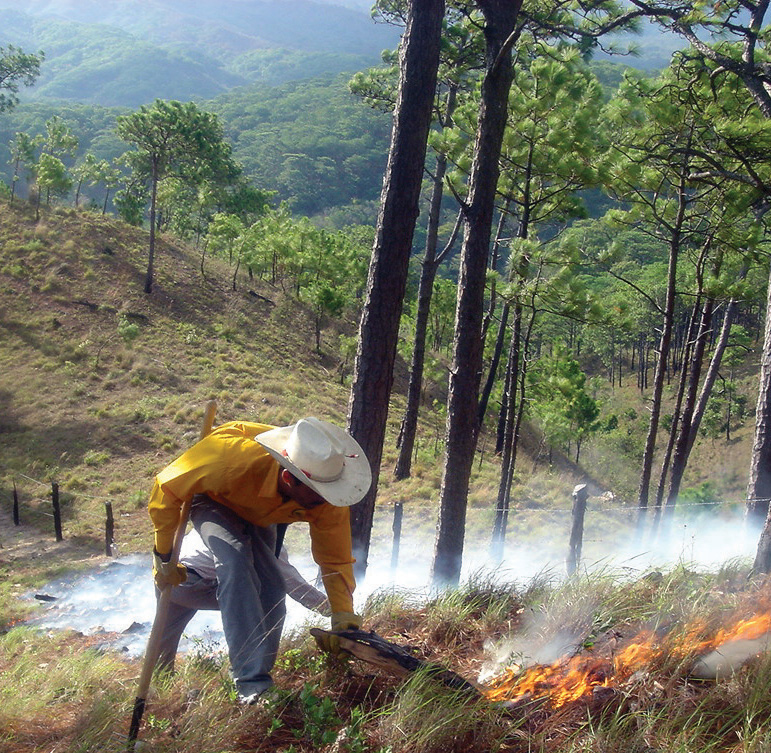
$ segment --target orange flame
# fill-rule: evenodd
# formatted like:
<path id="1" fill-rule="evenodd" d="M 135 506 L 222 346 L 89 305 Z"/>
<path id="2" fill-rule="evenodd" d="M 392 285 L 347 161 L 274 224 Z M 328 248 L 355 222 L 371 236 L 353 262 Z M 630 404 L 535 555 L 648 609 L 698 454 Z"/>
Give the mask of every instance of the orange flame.
<path id="1" fill-rule="evenodd" d="M 494 701 L 519 701 L 531 698 L 548 698 L 552 706 L 556 708 L 584 697 L 596 687 L 609 687 L 624 681 L 635 673 L 649 665 L 652 659 L 665 650 L 656 643 L 653 631 L 642 631 L 627 645 L 612 657 L 604 658 L 582 656 L 564 657 L 549 665 L 535 665 L 526 669 L 516 665 L 508 667 L 485 692 L 487 697 Z M 755 639 L 771 631 L 771 612 L 740 620 L 730 627 L 719 629 L 711 639 L 703 639 L 705 625 L 692 625 L 675 647 L 668 647 L 669 652 L 681 656 L 700 653 L 734 640 Z"/>

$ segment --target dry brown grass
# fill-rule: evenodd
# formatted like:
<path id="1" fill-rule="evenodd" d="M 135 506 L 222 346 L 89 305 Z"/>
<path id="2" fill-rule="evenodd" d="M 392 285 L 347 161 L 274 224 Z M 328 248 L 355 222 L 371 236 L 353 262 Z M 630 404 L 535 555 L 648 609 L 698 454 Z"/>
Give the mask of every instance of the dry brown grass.
<path id="1" fill-rule="evenodd" d="M 489 657 L 489 638 L 529 639 L 527 615 L 541 613 L 539 640 L 546 642 L 570 621 L 584 641 L 579 653 L 611 667 L 614 654 L 653 620 L 658 638 L 649 662 L 631 675 L 609 676 L 608 686 L 557 708 L 545 693 L 509 706 L 489 702 L 485 697 L 451 690 L 421 675 L 402 680 L 361 661 L 338 662 L 323 658 L 303 633 L 286 639 L 274 676 L 281 691 L 267 707 L 238 708 L 221 659 L 190 655 L 178 661 L 178 675 L 156 680 L 139 738 L 155 753 L 179 753 L 192 750 L 351 753 L 400 753 L 568 751 L 713 751 L 721 753 L 748 753 L 763 750 L 770 731 L 767 709 L 771 699 L 771 658 L 752 659 L 734 674 L 716 682 L 695 681 L 688 675 L 695 654 L 682 651 L 684 635 L 696 642 L 713 637 L 720 627 L 771 608 L 771 582 L 735 570 L 707 575 L 681 570 L 633 582 L 608 577 L 574 582 L 572 604 L 566 604 L 566 591 L 541 587 L 520 592 L 484 583 L 422 603 L 394 597 L 371 602 L 367 625 L 427 661 L 437 662 L 473 680 L 483 660 Z M 94 639 L 75 634 L 48 635 L 16 627 L 0 637 L 0 669 L 5 680 L 0 689 L 0 749 L 5 753 L 67 753 L 122 750 L 139 662 L 92 650 Z M 600 614 L 605 632 L 594 636 Z"/>

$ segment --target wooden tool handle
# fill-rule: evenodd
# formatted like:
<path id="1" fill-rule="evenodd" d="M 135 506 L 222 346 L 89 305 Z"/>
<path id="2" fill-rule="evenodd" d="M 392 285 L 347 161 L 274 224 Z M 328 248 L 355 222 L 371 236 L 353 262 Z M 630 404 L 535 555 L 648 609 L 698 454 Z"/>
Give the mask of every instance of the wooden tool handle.
<path id="1" fill-rule="evenodd" d="M 171 585 L 166 585 L 159 593 L 154 621 L 147 643 L 142 670 L 138 684 L 128 739 L 132 749 L 138 733 L 152 676 L 160 651 L 160 643 L 166 626 L 171 600 Z M 183 503 L 175 532 L 173 546 L 169 562 L 177 564 L 190 512 L 191 500 L 187 500 Z M 217 407 L 216 403 L 213 399 L 207 404 L 199 439 L 206 437 L 212 429 Z"/>

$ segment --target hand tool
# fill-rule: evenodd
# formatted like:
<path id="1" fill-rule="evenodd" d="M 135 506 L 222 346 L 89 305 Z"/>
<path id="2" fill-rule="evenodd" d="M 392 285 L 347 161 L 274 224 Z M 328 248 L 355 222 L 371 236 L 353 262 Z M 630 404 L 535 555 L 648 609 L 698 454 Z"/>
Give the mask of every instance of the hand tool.
<path id="1" fill-rule="evenodd" d="M 128 750 L 133 751 L 140 725 L 152 676 L 160 650 L 160 642 L 166 625 L 171 600 L 171 585 L 166 585 L 159 593 L 154 621 L 145 651 L 143 666 L 138 685 L 128 737 Z M 191 500 L 186 500 L 181 508 L 179 522 L 176 528 L 170 562 L 174 563 L 178 561 L 181 546 L 189 516 Z M 207 405 L 199 439 L 206 437 L 212 429 L 217 407 L 216 402 L 212 400 Z"/>

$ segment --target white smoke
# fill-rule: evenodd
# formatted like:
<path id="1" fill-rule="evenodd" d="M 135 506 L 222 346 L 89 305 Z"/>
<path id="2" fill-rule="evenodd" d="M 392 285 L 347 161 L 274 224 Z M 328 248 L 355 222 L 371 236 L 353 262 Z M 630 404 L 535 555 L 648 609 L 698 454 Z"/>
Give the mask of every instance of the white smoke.
<path id="1" fill-rule="evenodd" d="M 104 635 L 104 646 L 134 655 L 142 654 L 155 616 L 156 602 L 153 584 L 151 559 L 150 555 L 130 555 L 107 563 L 85 574 L 60 579 L 49 583 L 38 591 L 26 596 L 41 603 L 41 612 L 26 623 L 50 630 L 74 630 L 90 636 Z M 198 648 L 206 652 L 225 649 L 220 613 L 216 611 L 199 611 L 188 625 L 180 645 L 180 652 Z M 307 622 L 321 622 L 323 618 L 307 610 L 288 598 L 286 629 L 295 629 Z"/>
<path id="2" fill-rule="evenodd" d="M 142 652 L 155 614 L 155 600 L 149 555 L 132 555 L 107 563 L 86 574 L 54 581 L 40 589 L 40 594 L 56 600 L 41 602 L 41 611 L 31 622 L 47 629 L 73 629 L 89 635 L 105 633 L 105 643 L 136 655 Z M 580 568 L 586 572 L 615 570 L 632 580 L 653 569 L 665 570 L 679 563 L 697 569 L 714 570 L 730 561 L 754 556 L 758 535 L 747 533 L 740 510 L 732 514 L 689 516 L 678 513 L 667 543 L 634 545 L 630 533 L 593 538 L 588 525 Z M 569 513 L 553 537 L 522 542 L 509 535 L 502 563 L 491 567 L 486 546 L 467 539 L 461 580 L 478 579 L 485 573 L 497 583 L 523 588 L 535 578 L 543 579 L 545 574 L 555 581 L 565 577 Z M 360 610 L 373 592 L 392 589 L 409 593 L 416 603 L 431 596 L 430 569 L 433 552 L 427 527 L 418 533 L 412 525 L 412 534 L 402 536 L 398 566 L 391 569 L 391 537 L 382 537 L 373 541 L 366 578 L 356 590 L 356 608 Z M 540 643 L 503 640 L 491 648 L 491 665 L 518 654 L 526 662 L 554 660 L 576 638 L 572 636 L 548 636 Z M 212 646 L 222 645 L 222 628 L 219 612 L 199 612 L 189 625 L 180 648 L 181 652 L 201 643 Z M 308 580 L 315 581 L 316 567 L 310 559 L 307 532 L 287 538 L 292 562 Z M 286 630 L 303 630 L 308 623 L 323 624 L 327 621 L 288 598 Z"/>

